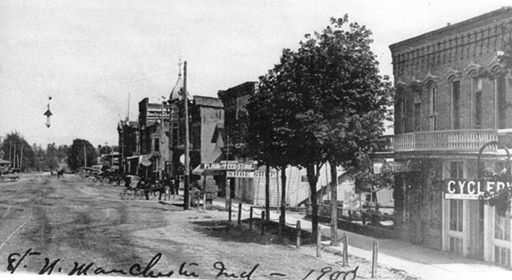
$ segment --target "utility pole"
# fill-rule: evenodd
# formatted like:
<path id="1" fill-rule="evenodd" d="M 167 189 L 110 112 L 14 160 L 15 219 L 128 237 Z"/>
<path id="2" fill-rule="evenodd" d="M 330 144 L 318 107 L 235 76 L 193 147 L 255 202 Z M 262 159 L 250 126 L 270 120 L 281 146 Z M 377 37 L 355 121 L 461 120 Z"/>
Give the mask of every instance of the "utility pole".
<path id="1" fill-rule="evenodd" d="M 185 125 L 185 154 L 184 183 L 184 210 L 189 209 L 190 200 L 189 181 L 189 176 L 190 172 L 189 167 L 189 127 L 188 104 L 187 87 L 187 61 L 184 61 L 184 65 L 183 88 L 184 103 Z"/>
<path id="2" fill-rule="evenodd" d="M 84 159 L 84 167 L 87 167 L 87 163 L 86 152 L 86 147 L 84 143 L 83 147 Z"/>
<path id="3" fill-rule="evenodd" d="M 229 130 L 226 130 L 226 162 L 225 166 L 226 178 L 226 185 L 225 189 L 226 203 L 226 208 L 227 210 L 230 206 L 230 198 L 231 194 L 230 183 L 230 178 L 228 178 L 228 172 L 229 152 Z"/>
<path id="4" fill-rule="evenodd" d="M 20 167 L 19 165 L 20 171 L 22 170 L 23 160 L 23 150 L 24 146 L 22 141 L 20 152 Z"/>

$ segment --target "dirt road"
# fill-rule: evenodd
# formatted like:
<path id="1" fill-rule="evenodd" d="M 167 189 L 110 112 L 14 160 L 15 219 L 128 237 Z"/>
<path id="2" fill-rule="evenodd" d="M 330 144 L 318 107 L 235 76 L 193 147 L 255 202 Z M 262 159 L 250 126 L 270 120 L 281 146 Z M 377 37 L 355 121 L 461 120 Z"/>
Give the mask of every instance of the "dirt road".
<path id="1" fill-rule="evenodd" d="M 98 275 L 151 277 L 156 276 L 180 279 L 319 279 L 321 269 L 331 266 L 333 272 L 341 269 L 289 246 L 270 244 L 266 245 L 243 240 L 231 240 L 219 234 L 223 229 L 219 222 L 226 219 L 226 212 L 218 210 L 209 210 L 205 212 L 196 209 L 185 211 L 178 205 L 179 201 L 160 203 L 156 200 L 121 200 L 119 196 L 120 188 L 104 184 L 86 182 L 72 174 L 60 179 L 41 174 L 37 175 L 25 175 L 20 182 L 0 184 L 0 269 L 1 273 L 22 272 L 51 274 Z M 322 279 L 330 279 L 326 272 Z"/>

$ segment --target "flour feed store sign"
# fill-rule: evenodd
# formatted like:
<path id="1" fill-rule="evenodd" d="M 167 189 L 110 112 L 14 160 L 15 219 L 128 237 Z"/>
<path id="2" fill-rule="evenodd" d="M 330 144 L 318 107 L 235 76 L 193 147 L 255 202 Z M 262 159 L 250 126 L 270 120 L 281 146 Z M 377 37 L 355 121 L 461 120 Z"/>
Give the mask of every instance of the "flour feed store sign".
<path id="1" fill-rule="evenodd" d="M 473 200 L 477 200 L 481 197 L 483 197 L 485 193 L 495 193 L 506 187 L 510 189 L 512 182 L 495 181 L 479 180 L 449 180 L 446 182 L 445 193 L 445 199 L 454 199 Z"/>

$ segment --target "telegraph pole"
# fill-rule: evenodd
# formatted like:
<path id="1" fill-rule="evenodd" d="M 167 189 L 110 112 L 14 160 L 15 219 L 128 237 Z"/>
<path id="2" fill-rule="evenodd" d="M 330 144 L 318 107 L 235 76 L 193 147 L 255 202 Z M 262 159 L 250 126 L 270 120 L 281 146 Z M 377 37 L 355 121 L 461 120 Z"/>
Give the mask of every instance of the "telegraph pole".
<path id="1" fill-rule="evenodd" d="M 189 167 L 190 163 L 189 162 L 189 124 L 188 107 L 187 84 L 187 61 L 184 61 L 184 65 L 183 88 L 184 103 L 185 125 L 185 157 L 184 180 L 184 210 L 189 209 L 190 198 L 189 185 L 189 176 L 190 172 Z"/>
<path id="2" fill-rule="evenodd" d="M 84 166 L 86 169 L 87 165 L 86 152 L 86 148 L 84 143 L 83 147 L 84 157 Z"/>

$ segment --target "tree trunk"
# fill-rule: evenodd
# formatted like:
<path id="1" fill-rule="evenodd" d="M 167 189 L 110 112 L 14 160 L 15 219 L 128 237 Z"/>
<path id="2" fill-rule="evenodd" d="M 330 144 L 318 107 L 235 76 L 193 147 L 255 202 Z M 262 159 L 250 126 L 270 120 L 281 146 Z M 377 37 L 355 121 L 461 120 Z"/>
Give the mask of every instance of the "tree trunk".
<path id="1" fill-rule="evenodd" d="M 331 160 L 330 162 L 329 160 L 331 172 L 331 208 L 331 245 L 334 246 L 338 246 L 337 225 L 338 218 L 337 215 L 337 210 L 338 206 L 337 199 L 337 189 L 338 185 L 337 170 L 337 163 L 335 160 Z"/>
<path id="2" fill-rule="evenodd" d="M 266 163 L 265 178 L 265 215 L 266 215 L 265 219 L 268 221 L 270 218 L 270 190 L 269 183 L 270 185 L 269 178 L 270 168 L 268 162 Z"/>
<path id="3" fill-rule="evenodd" d="M 310 187 L 311 206 L 312 208 L 311 215 L 312 225 L 312 229 L 311 242 L 314 243 L 316 242 L 318 229 L 318 204 L 316 194 L 317 193 L 316 188 L 317 181 L 318 179 L 316 170 L 315 172 L 315 167 L 313 164 L 309 164 L 306 169 L 307 171 L 307 175 Z"/>
<path id="4" fill-rule="evenodd" d="M 285 227 L 285 223 L 286 219 L 285 220 L 286 204 L 286 166 L 285 166 L 281 168 L 281 190 L 282 188 L 281 197 L 281 201 L 279 227 L 279 233 L 281 234 L 283 231 Z"/>

